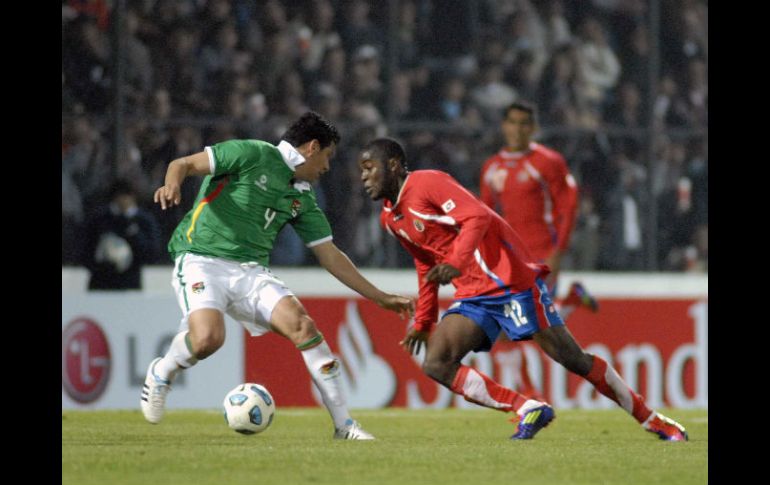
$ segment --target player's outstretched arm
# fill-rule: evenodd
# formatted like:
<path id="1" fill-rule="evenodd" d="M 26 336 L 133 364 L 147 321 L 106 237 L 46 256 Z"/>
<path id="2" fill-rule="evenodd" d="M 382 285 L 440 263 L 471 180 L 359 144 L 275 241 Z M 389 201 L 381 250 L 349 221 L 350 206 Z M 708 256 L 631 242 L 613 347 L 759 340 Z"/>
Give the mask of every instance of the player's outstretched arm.
<path id="1" fill-rule="evenodd" d="M 208 154 L 204 151 L 189 156 L 180 158 L 173 161 L 169 164 L 165 178 L 164 185 L 156 190 L 154 194 L 154 202 L 160 203 L 162 210 L 181 204 L 181 185 L 184 179 L 189 175 L 207 175 L 211 173 L 211 169 Z"/>
<path id="2" fill-rule="evenodd" d="M 344 284 L 368 299 L 372 300 L 382 307 L 400 314 L 403 319 L 414 315 L 415 305 L 413 299 L 401 295 L 385 293 L 376 287 L 364 277 L 346 255 L 335 246 L 332 241 L 328 241 L 311 248 L 322 266 Z"/>

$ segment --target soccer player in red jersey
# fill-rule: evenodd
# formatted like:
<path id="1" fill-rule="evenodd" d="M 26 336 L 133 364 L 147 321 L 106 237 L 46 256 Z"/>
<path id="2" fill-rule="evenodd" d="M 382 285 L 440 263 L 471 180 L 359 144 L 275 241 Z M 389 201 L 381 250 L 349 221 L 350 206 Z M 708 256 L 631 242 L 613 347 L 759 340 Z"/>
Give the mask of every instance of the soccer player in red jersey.
<path id="1" fill-rule="evenodd" d="M 577 214 L 578 200 L 578 187 L 563 157 L 558 152 L 531 140 L 537 127 L 535 107 L 526 103 L 516 102 L 506 107 L 501 127 L 507 145 L 483 163 L 480 180 L 480 199 L 500 214 L 519 235 L 535 260 L 545 262 L 552 270 L 545 281 L 551 293 L 555 298 L 562 255 L 566 252 Z M 580 305 L 595 312 L 598 308 L 597 302 L 579 282 L 573 282 L 566 298 L 556 303 L 560 313 L 565 320 Z M 521 369 L 522 391 L 537 395 L 528 374 L 526 356 L 522 354 Z"/>
<path id="2" fill-rule="evenodd" d="M 554 294 L 562 255 L 566 252 L 577 214 L 578 200 L 578 187 L 564 159 L 558 152 L 531 140 L 537 127 L 535 108 L 527 103 L 518 102 L 507 106 L 501 127 L 507 145 L 484 162 L 481 172 L 480 189 L 480 199 L 499 213 L 520 236 L 531 254 L 536 260 L 545 262 L 551 269 L 551 273 L 545 281 Z M 560 312 L 563 318 L 567 317 L 577 305 L 584 305 L 596 311 L 596 303 L 577 283 L 571 287 L 569 296 L 561 305 Z"/>
<path id="3" fill-rule="evenodd" d="M 363 148 L 358 161 L 365 190 L 373 200 L 385 199 L 379 221 L 413 256 L 419 280 L 419 294 L 414 324 L 400 344 L 410 353 L 418 353 L 426 343 L 426 354 L 422 369 L 428 376 L 471 402 L 506 412 L 515 412 L 521 417 L 513 439 L 530 439 L 555 418 L 550 405 L 504 387 L 475 369 L 461 364 L 462 359 L 469 351 L 489 351 L 502 330 L 512 340 L 533 340 L 555 361 L 592 383 L 598 391 L 617 403 L 647 429 L 665 440 L 682 441 L 688 437 L 681 425 L 649 409 L 642 398 L 629 388 L 614 369 L 599 357 L 585 352 L 575 341 L 552 303 L 549 291 L 543 280 L 550 272 L 547 265 L 535 261 L 518 235 L 503 219 L 446 173 L 434 170 L 407 171 L 405 151 L 396 140 L 382 138 L 371 141 Z M 454 301 L 431 335 L 432 326 L 438 319 L 438 287 L 451 282 L 456 287 Z"/>

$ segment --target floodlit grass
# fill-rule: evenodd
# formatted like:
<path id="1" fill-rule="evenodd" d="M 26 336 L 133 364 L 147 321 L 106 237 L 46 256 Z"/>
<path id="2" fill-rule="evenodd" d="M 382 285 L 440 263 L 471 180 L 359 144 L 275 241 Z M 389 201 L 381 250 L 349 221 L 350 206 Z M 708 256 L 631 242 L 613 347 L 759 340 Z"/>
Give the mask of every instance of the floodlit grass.
<path id="1" fill-rule="evenodd" d="M 706 410 L 661 410 L 687 427 L 691 440 L 686 443 L 664 442 L 644 431 L 622 410 L 557 410 L 557 419 L 530 441 L 509 441 L 515 427 L 504 414 L 489 410 L 416 410 L 394 409 L 353 411 L 354 417 L 379 439 L 371 442 L 333 441 L 331 420 L 324 409 L 279 408 L 271 428 L 259 435 L 243 436 L 228 429 L 220 411 L 168 411 L 161 425 L 148 425 L 139 411 L 62 411 L 62 484 L 139 485 L 336 484 L 442 484 L 484 485 L 577 484 L 593 485 L 610 484 L 707 484 L 708 422 Z"/>

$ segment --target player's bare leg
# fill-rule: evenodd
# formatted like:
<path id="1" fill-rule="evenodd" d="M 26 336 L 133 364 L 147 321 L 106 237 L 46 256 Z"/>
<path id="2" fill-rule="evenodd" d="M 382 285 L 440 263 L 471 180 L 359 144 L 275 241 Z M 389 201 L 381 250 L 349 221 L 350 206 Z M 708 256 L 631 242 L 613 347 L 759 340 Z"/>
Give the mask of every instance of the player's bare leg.
<path id="1" fill-rule="evenodd" d="M 637 420 L 647 430 L 658 434 L 661 439 L 676 441 L 682 441 L 687 440 L 687 434 L 682 426 L 666 417 L 652 411 L 646 404 L 641 396 L 637 394 L 624 382 L 615 369 L 598 356 L 587 353 L 578 344 L 565 326 L 553 326 L 539 331 L 534 335 L 534 339 L 549 356 L 570 371 L 586 379 L 603 395 L 611 399 Z"/>
<path id="2" fill-rule="evenodd" d="M 463 357 L 473 350 L 489 343 L 486 333 L 470 319 L 458 314 L 450 314 L 444 318 L 430 338 L 423 367 L 424 372 L 430 377 L 471 402 L 487 407 L 505 412 L 516 412 L 524 420 L 526 414 L 547 406 L 551 417 L 526 438 L 530 438 L 553 418 L 552 410 L 544 403 L 502 386 L 484 374 L 475 369 L 461 364 Z"/>
<path id="3" fill-rule="evenodd" d="M 298 299 L 293 296 L 286 296 L 277 303 L 271 315 L 271 328 L 277 333 L 289 339 L 299 349 L 313 381 L 321 396 L 333 420 L 335 428 L 335 438 L 360 440 L 375 439 L 372 435 L 362 429 L 359 423 L 352 419 L 347 408 L 346 400 L 341 386 L 339 362 L 333 355 L 323 336 L 317 329 L 314 322 Z"/>

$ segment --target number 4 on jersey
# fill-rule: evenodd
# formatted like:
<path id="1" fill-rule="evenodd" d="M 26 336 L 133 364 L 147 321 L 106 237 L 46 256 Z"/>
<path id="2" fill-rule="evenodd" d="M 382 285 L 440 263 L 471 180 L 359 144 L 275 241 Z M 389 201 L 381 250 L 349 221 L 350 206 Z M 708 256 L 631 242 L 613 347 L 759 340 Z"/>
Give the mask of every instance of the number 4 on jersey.
<path id="1" fill-rule="evenodd" d="M 263 225 L 263 229 L 267 229 L 267 228 L 276 216 L 276 211 L 273 210 L 269 208 L 267 208 L 265 212 L 265 216 L 266 222 L 264 226 Z"/>

